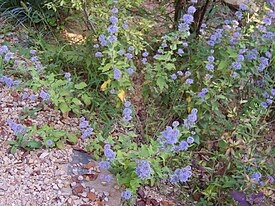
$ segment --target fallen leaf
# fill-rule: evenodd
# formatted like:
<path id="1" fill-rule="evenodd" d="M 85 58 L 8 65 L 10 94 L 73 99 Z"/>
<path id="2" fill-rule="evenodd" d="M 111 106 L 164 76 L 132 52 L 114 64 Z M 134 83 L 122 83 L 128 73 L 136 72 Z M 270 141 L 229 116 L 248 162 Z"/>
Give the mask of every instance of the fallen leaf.
<path id="1" fill-rule="evenodd" d="M 109 85 L 111 81 L 110 79 L 106 81 L 101 85 L 101 91 L 105 91 L 108 84 Z"/>
<path id="2" fill-rule="evenodd" d="M 105 206 L 104 202 L 100 201 L 102 200 L 97 200 L 97 202 L 98 206 Z"/>
<path id="3" fill-rule="evenodd" d="M 84 191 L 84 187 L 82 185 L 78 185 L 80 186 L 76 186 L 73 190 L 73 193 L 77 195 L 77 194 L 85 192 Z"/>
<path id="4" fill-rule="evenodd" d="M 195 192 L 193 196 L 193 197 L 195 201 L 199 201 L 199 200 L 201 196 L 201 194 L 199 192 Z"/>
<path id="5" fill-rule="evenodd" d="M 95 193 L 91 192 L 89 192 L 88 191 L 87 196 L 89 199 L 89 200 L 94 201 L 96 200 L 96 196 Z"/>
<path id="6" fill-rule="evenodd" d="M 140 188 L 137 193 L 140 197 L 141 198 L 143 199 L 145 196 L 145 195 L 144 191 Z"/>
<path id="7" fill-rule="evenodd" d="M 97 179 L 98 175 L 99 174 L 85 174 L 82 176 L 84 176 L 86 180 L 88 177 L 90 181 L 95 181 Z"/>
<path id="8" fill-rule="evenodd" d="M 95 163 L 93 162 L 89 162 L 89 163 L 83 166 L 82 168 L 87 169 L 93 168 L 95 165 Z"/>
<path id="9" fill-rule="evenodd" d="M 126 95 L 124 90 L 121 90 L 119 94 L 117 95 L 124 104 L 125 101 L 125 97 Z"/>

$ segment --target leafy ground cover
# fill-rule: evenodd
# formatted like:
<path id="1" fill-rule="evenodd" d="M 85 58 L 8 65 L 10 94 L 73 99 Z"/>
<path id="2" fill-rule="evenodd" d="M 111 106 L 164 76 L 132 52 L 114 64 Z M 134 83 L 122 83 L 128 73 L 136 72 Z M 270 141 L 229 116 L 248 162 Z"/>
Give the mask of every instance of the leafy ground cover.
<path id="1" fill-rule="evenodd" d="M 32 13 L 35 8 L 21 3 L 25 12 L 16 17 L 18 21 L 23 17 L 37 29 L 44 28 L 39 32 L 25 24 L 24 31 L 29 32 L 24 41 L 27 47 L 22 48 L 22 44 L 12 44 L 7 39 L 8 33 L 13 27 L 6 24 L 1 35 L 0 58 L 0 84 L 20 93 L 23 99 L 33 101 L 38 98 L 42 103 L 31 109 L 25 108 L 18 119 L 9 119 L 5 122 L 14 132 L 16 138 L 9 142 L 13 154 L 19 149 L 29 150 L 51 148 L 63 149 L 65 144 L 80 144 L 82 149 L 92 154 L 102 168 L 113 173 L 124 190 L 121 197 L 124 205 L 166 204 L 187 205 L 274 205 L 274 106 L 273 99 L 275 94 L 274 81 L 274 6 L 271 2 L 260 1 L 254 4 L 247 2 L 240 5 L 234 13 L 224 5 L 219 3 L 208 5 L 209 1 L 189 1 L 180 9 L 175 22 L 171 21 L 171 16 L 161 8 L 148 12 L 143 1 L 96 1 L 81 5 L 78 1 L 57 1 L 54 5 L 46 1 L 47 11 L 36 11 L 42 14 L 52 13 L 42 25 L 40 21 L 34 21 Z M 78 42 L 67 42 L 56 33 L 50 39 L 43 36 L 56 25 L 56 32 L 63 29 L 64 24 L 49 25 L 56 11 L 63 11 L 55 14 L 65 15 L 67 11 L 77 19 L 80 12 L 84 12 L 86 26 L 91 30 Z M 54 128 L 48 125 L 27 125 L 25 119 L 35 119 L 37 112 L 46 106 L 61 111 L 63 119 L 71 117 L 79 119 L 78 130 L 71 132 Z M 145 196 L 143 189 L 148 186 L 172 201 L 159 201 Z M 154 31 L 160 20 L 160 15 L 164 16 L 162 22 L 173 26 L 159 30 L 158 34 Z M 4 17 L 10 11 L 15 12 L 9 4 L 4 11 Z M 30 88 L 34 93 L 24 92 L 24 88 Z M 58 43 L 48 44 L 56 38 Z"/>

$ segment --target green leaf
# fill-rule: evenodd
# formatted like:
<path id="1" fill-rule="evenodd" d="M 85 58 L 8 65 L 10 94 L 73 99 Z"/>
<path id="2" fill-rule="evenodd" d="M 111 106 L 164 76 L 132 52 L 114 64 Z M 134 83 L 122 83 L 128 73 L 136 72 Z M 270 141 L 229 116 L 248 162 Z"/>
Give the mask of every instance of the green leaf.
<path id="1" fill-rule="evenodd" d="M 77 143 L 78 139 L 76 135 L 74 134 L 68 134 L 68 141 L 73 143 Z"/>
<path id="2" fill-rule="evenodd" d="M 81 98 L 84 102 L 86 106 L 90 105 L 91 103 L 92 98 L 87 95 L 88 94 L 83 94 L 81 97 Z"/>
<path id="3" fill-rule="evenodd" d="M 64 102 L 62 103 L 61 103 L 59 107 L 62 112 L 63 113 L 71 111 L 70 110 L 70 109 L 66 103 Z"/>
<path id="4" fill-rule="evenodd" d="M 26 146 L 32 149 L 37 149 L 41 147 L 42 145 L 42 143 L 34 140 L 31 140 L 27 142 Z"/>
<path id="5" fill-rule="evenodd" d="M 56 146 L 60 149 L 64 149 L 64 144 L 61 140 L 57 142 L 56 141 Z"/>
<path id="6" fill-rule="evenodd" d="M 163 77 L 159 77 L 157 80 L 157 84 L 159 87 L 162 92 L 163 90 L 167 85 L 164 78 Z"/>
<path id="7" fill-rule="evenodd" d="M 87 85 L 85 82 L 82 82 L 76 85 L 75 86 L 76 89 L 80 89 L 79 90 L 84 88 L 88 86 Z"/>
<path id="8" fill-rule="evenodd" d="M 73 103 L 79 106 L 83 104 L 82 103 L 79 99 L 75 98 L 73 98 L 72 101 Z"/>

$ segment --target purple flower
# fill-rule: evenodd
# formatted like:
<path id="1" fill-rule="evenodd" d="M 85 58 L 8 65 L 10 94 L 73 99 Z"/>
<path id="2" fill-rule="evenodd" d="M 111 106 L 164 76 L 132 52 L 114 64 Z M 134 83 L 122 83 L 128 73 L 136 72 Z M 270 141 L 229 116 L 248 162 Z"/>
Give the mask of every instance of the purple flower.
<path id="1" fill-rule="evenodd" d="M 83 121 L 79 124 L 80 128 L 83 128 L 81 129 L 88 127 L 89 126 L 89 122 L 84 120 L 85 121 Z"/>
<path id="2" fill-rule="evenodd" d="M 208 56 L 208 61 L 210 62 L 214 62 L 215 58 L 212 56 Z"/>
<path id="3" fill-rule="evenodd" d="M 123 115 L 123 121 L 125 122 L 129 122 L 132 118 L 133 117 L 129 115 L 125 115 L 124 117 Z"/>
<path id="4" fill-rule="evenodd" d="M 272 99 L 267 99 L 266 102 L 268 105 L 271 105 L 273 101 Z"/>
<path id="5" fill-rule="evenodd" d="M 174 173 L 170 179 L 170 182 L 174 184 L 176 184 L 180 182 L 184 182 L 188 181 L 188 179 L 192 176 L 191 167 L 187 166 L 187 167 L 180 169 L 176 169 Z"/>
<path id="6" fill-rule="evenodd" d="M 120 80 L 121 75 L 121 71 L 119 69 L 115 68 L 114 71 L 114 79 L 118 80 L 119 78 Z"/>
<path id="7" fill-rule="evenodd" d="M 118 22 L 118 18 L 116 16 L 112 16 L 110 17 L 110 21 L 112 24 L 116 24 Z"/>
<path id="8" fill-rule="evenodd" d="M 132 111 L 130 108 L 126 108 L 123 110 L 123 114 L 125 115 L 129 115 L 133 112 Z"/>
<path id="9" fill-rule="evenodd" d="M 126 53 L 125 55 L 128 59 L 132 59 L 133 57 L 134 56 L 130 53 Z"/>
<path id="10" fill-rule="evenodd" d="M 187 143 L 192 144 L 194 142 L 194 138 L 191 136 L 190 135 L 187 139 Z"/>
<path id="11" fill-rule="evenodd" d="M 180 23 L 178 26 L 178 30 L 181 31 L 189 31 L 190 29 L 190 28 L 189 24 L 185 23 Z"/>
<path id="12" fill-rule="evenodd" d="M 90 136 L 91 136 L 93 129 L 94 128 L 88 128 L 84 130 L 83 131 L 83 132 L 81 136 L 82 139 L 86 138 Z"/>
<path id="13" fill-rule="evenodd" d="M 50 99 L 50 95 L 46 92 L 42 90 L 40 93 L 40 97 L 44 100 L 49 100 Z"/>
<path id="14" fill-rule="evenodd" d="M 111 148 L 110 150 L 110 145 L 108 144 L 107 143 L 104 147 L 104 154 L 107 160 L 109 161 L 113 161 L 115 159 L 116 155 L 116 154 Z"/>
<path id="15" fill-rule="evenodd" d="M 183 72 L 181 71 L 177 71 L 177 73 L 179 76 L 183 76 Z"/>
<path id="16" fill-rule="evenodd" d="M 46 144 L 49 146 L 51 146 L 53 143 L 54 142 L 50 139 L 46 141 Z"/>
<path id="17" fill-rule="evenodd" d="M 4 59 L 7 63 L 12 57 L 13 59 L 14 53 L 10 52 L 9 52 L 7 52 L 4 58 Z"/>
<path id="18" fill-rule="evenodd" d="M 242 67 L 241 63 L 239 62 L 234 62 L 230 65 L 236 70 L 240 70 Z"/>
<path id="19" fill-rule="evenodd" d="M 99 48 L 99 44 L 96 44 L 92 47 L 96 48 Z"/>
<path id="20" fill-rule="evenodd" d="M 126 190 L 122 192 L 121 196 L 122 198 L 127 200 L 131 199 L 132 193 L 128 190 Z"/>
<path id="21" fill-rule="evenodd" d="M 110 35 L 107 39 L 111 44 L 117 41 L 117 36 L 115 35 Z"/>
<path id="22" fill-rule="evenodd" d="M 118 27 L 115 25 L 110 25 L 107 29 L 108 32 L 110 33 L 114 33 L 118 32 Z"/>
<path id="23" fill-rule="evenodd" d="M 142 53 L 143 58 L 144 57 L 146 57 L 150 54 L 149 53 L 145 51 L 145 52 Z"/>
<path id="24" fill-rule="evenodd" d="M 37 95 L 34 95 L 34 94 L 30 96 L 30 100 L 33 101 L 37 98 Z"/>
<path id="25" fill-rule="evenodd" d="M 214 70 L 214 65 L 212 64 L 207 64 L 206 67 L 207 70 L 212 71 Z"/>
<path id="26" fill-rule="evenodd" d="M 142 58 L 142 62 L 144 65 L 147 61 L 147 58 Z"/>
<path id="27" fill-rule="evenodd" d="M 34 50 L 31 50 L 29 51 L 31 55 L 33 55 L 38 51 Z"/>
<path id="28" fill-rule="evenodd" d="M 131 105 L 132 104 L 128 101 L 127 100 L 124 104 L 125 107 L 130 107 Z"/>
<path id="29" fill-rule="evenodd" d="M 265 102 L 261 102 L 261 104 L 266 110 L 268 108 L 268 104 Z"/>
<path id="30" fill-rule="evenodd" d="M 122 27 L 124 29 L 126 29 L 128 28 L 128 24 L 127 20 L 124 20 L 124 24 L 123 22 Z"/>
<path id="31" fill-rule="evenodd" d="M 126 70 L 129 75 L 130 73 L 130 75 L 134 73 L 133 67 L 132 69 L 131 67 Z"/>
<path id="32" fill-rule="evenodd" d="M 266 54 L 265 52 L 266 57 L 271 58 L 272 56 L 272 54 L 271 53 L 267 51 Z"/>
<path id="33" fill-rule="evenodd" d="M 188 78 L 188 80 L 187 78 L 185 83 L 189 85 L 193 83 L 194 82 L 193 79 Z"/>
<path id="34" fill-rule="evenodd" d="M 179 122 L 178 121 L 174 121 L 172 124 L 173 127 L 177 127 L 179 124 Z"/>
<path id="35" fill-rule="evenodd" d="M 239 10 L 247 10 L 247 6 L 244 4 L 240 4 L 239 8 L 241 9 Z"/>
<path id="36" fill-rule="evenodd" d="M 102 53 L 98 51 L 98 52 L 95 53 L 96 58 L 97 57 L 101 57 L 102 55 Z"/>
<path id="37" fill-rule="evenodd" d="M 192 3 L 197 3 L 199 1 L 195 0 L 191 0 Z"/>
<path id="38" fill-rule="evenodd" d="M 165 48 L 166 46 L 167 48 L 167 43 L 165 42 L 164 42 L 160 45 Z"/>
<path id="39" fill-rule="evenodd" d="M 174 128 L 174 129 L 171 127 L 166 127 L 166 128 L 162 133 L 162 137 L 158 140 L 162 143 L 174 145 L 178 140 L 178 138 L 180 135 L 180 131 L 178 129 Z"/>
<path id="40" fill-rule="evenodd" d="M 178 54 L 180 55 L 184 53 L 184 50 L 181 48 L 178 49 Z"/>
<path id="41" fill-rule="evenodd" d="M 151 168 L 149 162 L 146 160 L 142 160 L 140 161 L 139 162 L 139 163 L 136 168 L 136 173 L 139 179 L 140 178 L 141 180 L 145 180 L 149 178 L 150 178 L 151 172 Z"/>
<path id="42" fill-rule="evenodd" d="M 173 80 L 177 79 L 177 75 L 176 74 L 172 74 L 171 77 Z"/>
<path id="43" fill-rule="evenodd" d="M 64 77 L 68 79 L 72 76 L 71 75 L 70 73 L 65 73 Z"/>
<path id="44" fill-rule="evenodd" d="M 183 42 L 182 44 L 184 47 L 188 47 L 188 43 L 187 42 Z"/>
<path id="45" fill-rule="evenodd" d="M 270 18 L 267 17 L 263 19 L 263 22 L 267 25 L 271 25 L 272 22 Z"/>
<path id="46" fill-rule="evenodd" d="M 183 21 L 188 24 L 190 24 L 194 21 L 194 17 L 190 14 L 184 14 L 182 17 Z"/>
<path id="47" fill-rule="evenodd" d="M 112 13 L 117 13 L 118 11 L 118 9 L 116 8 L 114 8 L 112 9 L 111 10 Z"/>
<path id="48" fill-rule="evenodd" d="M 1 46 L 0 47 L 0 55 L 4 53 L 7 53 L 9 50 L 7 46 L 5 45 Z"/>
<path id="49" fill-rule="evenodd" d="M 275 89 L 271 89 L 271 95 L 274 96 L 275 96 Z"/>
<path id="50" fill-rule="evenodd" d="M 39 60 L 37 56 L 34 56 L 30 58 L 30 61 L 34 62 Z"/>
<path id="51" fill-rule="evenodd" d="M 11 119 L 7 120 L 7 124 L 8 123 L 10 128 L 14 131 L 15 135 L 20 134 L 22 134 L 25 130 L 23 125 L 21 124 L 17 124 L 11 120 L 9 120 Z"/>
<path id="52" fill-rule="evenodd" d="M 212 40 L 208 40 L 207 43 L 208 45 L 213 46 L 215 45 L 215 42 Z"/>
<path id="53" fill-rule="evenodd" d="M 99 165 L 102 169 L 107 170 L 108 170 L 110 166 L 110 162 L 106 161 L 102 161 L 98 163 L 100 164 Z"/>
<path id="54" fill-rule="evenodd" d="M 128 50 L 130 51 L 134 51 L 134 46 L 129 46 Z"/>
<path id="55" fill-rule="evenodd" d="M 112 176 L 111 175 L 107 175 L 106 177 L 105 175 L 105 180 L 106 182 L 110 182 L 112 178 Z"/>
<path id="56" fill-rule="evenodd" d="M 191 72 L 190 71 L 186 71 L 185 74 L 186 78 L 187 77 L 191 75 Z"/>
<path id="57" fill-rule="evenodd" d="M 262 176 L 263 175 L 259 172 L 257 172 L 251 175 L 251 179 L 255 179 L 253 180 L 258 183 Z"/>
<path id="58" fill-rule="evenodd" d="M 244 56 L 241 54 L 239 54 L 237 58 L 238 58 L 238 61 L 244 61 Z"/>
<path id="59" fill-rule="evenodd" d="M 29 95 L 28 94 L 27 92 L 24 92 L 22 96 L 23 99 L 27 99 Z"/>
<path id="60" fill-rule="evenodd" d="M 209 91 L 205 88 L 203 88 L 201 92 L 198 93 L 198 96 L 202 98 L 203 100 L 205 96 L 208 92 Z"/>
<path id="61" fill-rule="evenodd" d="M 118 53 L 121 57 L 125 52 L 125 50 L 123 49 L 119 51 L 118 52 Z"/>
<path id="62" fill-rule="evenodd" d="M 188 149 L 189 146 L 187 142 L 183 140 L 179 143 L 179 148 L 178 146 L 179 151 L 183 151 Z"/>
<path id="63" fill-rule="evenodd" d="M 195 13 L 196 9 L 194 6 L 190 6 L 188 9 L 188 13 L 192 14 Z"/>

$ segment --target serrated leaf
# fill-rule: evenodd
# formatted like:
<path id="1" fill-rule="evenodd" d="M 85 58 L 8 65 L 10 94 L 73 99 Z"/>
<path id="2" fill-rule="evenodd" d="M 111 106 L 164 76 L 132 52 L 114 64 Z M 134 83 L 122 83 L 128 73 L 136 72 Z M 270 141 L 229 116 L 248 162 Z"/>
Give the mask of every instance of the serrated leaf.
<path id="1" fill-rule="evenodd" d="M 64 102 L 62 103 L 61 103 L 59 107 L 63 114 L 64 113 L 71 111 L 70 110 L 70 109 L 66 103 Z"/>
<path id="2" fill-rule="evenodd" d="M 37 149 L 41 147 L 42 145 L 42 143 L 34 140 L 31 140 L 27 142 L 27 147 L 30 147 L 32 149 Z"/>
<path id="3" fill-rule="evenodd" d="M 159 87 L 162 92 L 163 90 L 167 85 L 164 78 L 163 77 L 159 77 L 157 80 L 157 84 Z"/>
<path id="4" fill-rule="evenodd" d="M 62 149 L 64 149 L 64 144 L 61 140 L 57 142 L 56 143 L 57 148 Z"/>
<path id="5" fill-rule="evenodd" d="M 73 143 L 77 143 L 78 139 L 76 135 L 74 134 L 69 134 L 68 137 L 68 141 Z"/>
<path id="6" fill-rule="evenodd" d="M 87 85 L 85 82 L 82 82 L 76 85 L 75 86 L 76 89 L 80 89 L 79 90 L 84 88 L 88 86 Z"/>
<path id="7" fill-rule="evenodd" d="M 73 98 L 72 101 L 73 103 L 79 106 L 83 104 L 82 103 L 79 99 L 75 98 Z"/>

